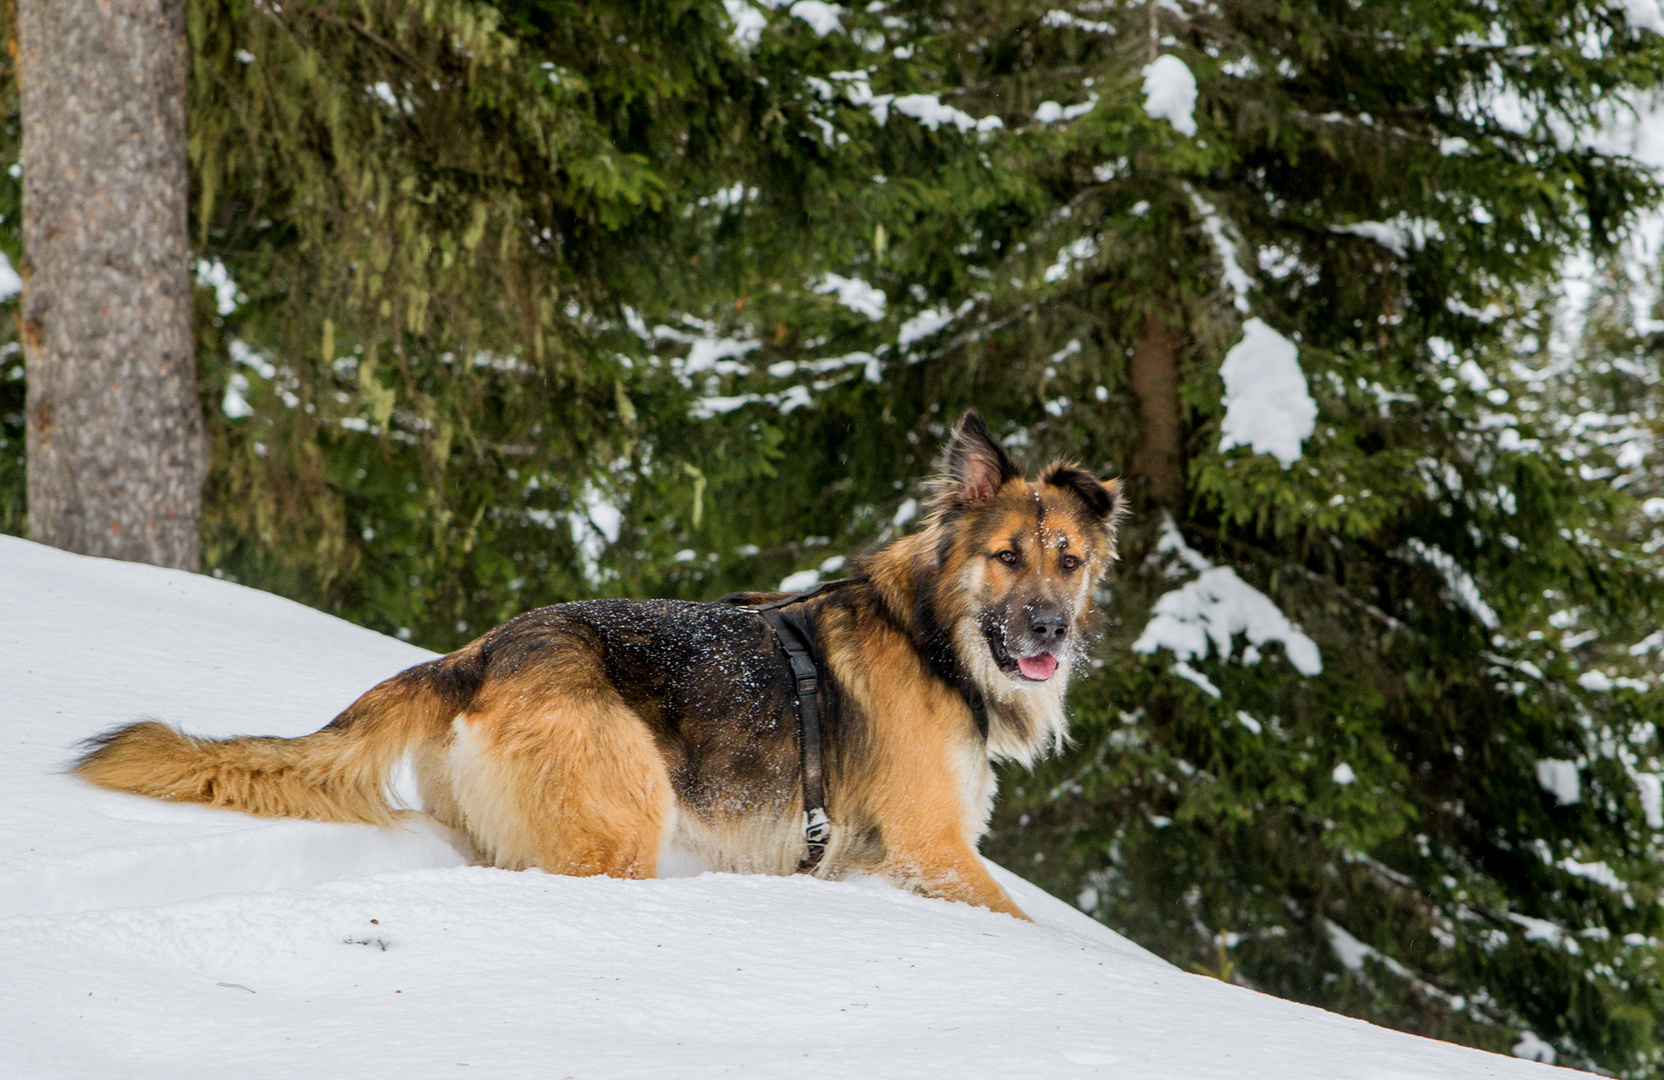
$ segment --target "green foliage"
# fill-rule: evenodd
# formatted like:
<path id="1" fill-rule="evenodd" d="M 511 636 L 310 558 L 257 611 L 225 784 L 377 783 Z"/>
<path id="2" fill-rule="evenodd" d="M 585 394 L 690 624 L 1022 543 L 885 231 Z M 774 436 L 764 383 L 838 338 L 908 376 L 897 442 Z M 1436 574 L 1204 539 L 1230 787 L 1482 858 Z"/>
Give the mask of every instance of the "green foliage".
<path id="1" fill-rule="evenodd" d="M 687 453 L 646 417 L 686 412 L 679 386 L 631 363 L 640 348 L 618 317 L 629 304 L 651 314 L 700 284 L 678 239 L 681 209 L 735 158 L 752 111 L 719 9 L 703 4 L 458 3 L 321 5 L 280 13 L 269 5 L 231 2 L 191 6 L 193 174 L 201 252 L 236 284 L 198 338 L 203 385 L 217 409 L 206 557 L 216 569 L 433 644 L 455 643 L 523 608 L 576 594 L 611 577 L 621 590 L 642 580 L 583 564 L 567 518 L 616 499 L 614 473 L 642 474 L 646 463 L 679 477 Z M 733 467 L 755 468 L 760 451 L 746 447 Z"/>
<path id="2" fill-rule="evenodd" d="M 204 543 L 212 570 L 444 649 L 527 607 L 594 593 L 704 597 L 778 582 L 904 530 L 935 447 L 960 408 L 977 403 L 1031 465 L 1061 453 L 1113 474 L 1133 459 L 1141 427 L 1129 362 L 1148 317 L 1177 328 L 1187 494 L 1181 507 L 1142 506 L 1103 596 L 1109 623 L 1090 676 L 1073 689 L 1075 748 L 1037 773 L 1008 775 L 990 851 L 1180 965 L 1402 1028 L 1506 1051 L 1530 1030 L 1572 1063 L 1656 1076 L 1659 1059 L 1659 621 L 1664 478 L 1653 463 L 1660 353 L 1654 269 L 1624 262 L 1626 230 L 1661 194 L 1647 170 L 1580 137 L 1658 82 L 1664 48 L 1604 4 L 1555 0 L 1282 5 L 921 1 L 842 7 L 835 30 L 778 9 L 706 2 L 333 2 L 282 10 L 244 0 L 191 0 L 191 156 L 199 271 L 198 363 L 215 448 Z M 1293 464 L 1222 443 L 1224 358 L 1252 316 L 1295 343 L 1319 421 Z M 1277 636 L 1179 656 L 1144 637 L 1157 607 L 1207 574 L 1251 587 L 1315 642 L 1322 673 L 1307 675 Z M 1198 82 L 1194 137 L 1145 111 L 1144 67 L 1162 55 L 1180 57 Z M 20 529 L 20 384 L 0 369 L 0 528 Z M 1575 251 L 1615 268 L 1580 331 L 1552 284 Z M 0 178 L 0 248 L 15 256 L 15 189 Z"/>

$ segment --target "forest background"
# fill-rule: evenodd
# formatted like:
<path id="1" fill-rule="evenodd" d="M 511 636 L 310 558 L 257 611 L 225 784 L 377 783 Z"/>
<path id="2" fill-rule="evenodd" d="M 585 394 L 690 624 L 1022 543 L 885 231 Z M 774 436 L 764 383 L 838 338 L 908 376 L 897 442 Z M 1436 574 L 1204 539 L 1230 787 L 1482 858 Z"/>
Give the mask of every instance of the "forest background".
<path id="1" fill-rule="evenodd" d="M 1664 1075 L 1664 750 L 1659 739 L 1664 480 L 1655 452 L 1663 339 L 1658 85 L 1664 66 L 1664 14 L 1654 0 L 992 2 L 749 2 L 188 0 L 189 124 L 199 383 L 212 449 L 202 533 L 204 569 L 444 650 L 529 607 L 590 595 L 713 597 L 742 588 L 806 586 L 910 526 L 934 450 L 961 409 L 974 404 L 1031 465 L 1060 454 L 1129 480 L 1137 510 L 1101 599 L 1109 618 L 1090 676 L 1072 690 L 1074 746 L 1035 773 L 1008 771 L 988 853 L 1183 967 L 1422 1034 L 1628 1076 Z M 26 534 L 22 361 L 13 281 L 0 368 L 0 529 Z M 6 71 L 0 249 L 21 269 L 19 130 L 14 72 Z"/>

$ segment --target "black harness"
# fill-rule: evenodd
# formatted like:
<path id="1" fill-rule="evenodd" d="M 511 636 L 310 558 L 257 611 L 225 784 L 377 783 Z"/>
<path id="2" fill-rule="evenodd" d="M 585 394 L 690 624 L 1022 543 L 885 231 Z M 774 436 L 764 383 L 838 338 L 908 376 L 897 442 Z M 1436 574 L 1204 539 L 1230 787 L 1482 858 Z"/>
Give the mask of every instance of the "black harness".
<path id="1" fill-rule="evenodd" d="M 759 614 L 769 625 L 779 646 L 785 653 L 794 679 L 804 805 L 803 836 L 808 851 L 797 867 L 797 873 L 812 873 L 823 860 L 832 835 L 831 824 L 825 808 L 824 758 L 818 696 L 822 678 L 813 647 L 810 625 L 785 613 L 784 609 L 854 583 L 854 579 L 841 579 L 762 605 L 738 605 L 741 609 Z"/>

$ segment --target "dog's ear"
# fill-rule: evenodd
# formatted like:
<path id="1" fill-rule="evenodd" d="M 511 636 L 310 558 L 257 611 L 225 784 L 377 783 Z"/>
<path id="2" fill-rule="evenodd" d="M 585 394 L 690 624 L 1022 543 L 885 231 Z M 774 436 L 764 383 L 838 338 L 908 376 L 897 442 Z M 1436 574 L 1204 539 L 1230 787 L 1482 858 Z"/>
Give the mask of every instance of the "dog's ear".
<path id="1" fill-rule="evenodd" d="M 1112 524 L 1124 510 L 1119 479 L 1100 481 L 1084 469 L 1070 461 L 1056 461 L 1042 475 L 1042 482 L 1068 492 L 1077 497 L 1092 515 L 1105 524 Z"/>
<path id="2" fill-rule="evenodd" d="M 1021 477 L 1021 470 L 994 436 L 977 410 L 969 408 L 956 426 L 938 462 L 933 485 L 938 509 L 943 510 L 972 505 L 989 499 L 1008 481 Z"/>

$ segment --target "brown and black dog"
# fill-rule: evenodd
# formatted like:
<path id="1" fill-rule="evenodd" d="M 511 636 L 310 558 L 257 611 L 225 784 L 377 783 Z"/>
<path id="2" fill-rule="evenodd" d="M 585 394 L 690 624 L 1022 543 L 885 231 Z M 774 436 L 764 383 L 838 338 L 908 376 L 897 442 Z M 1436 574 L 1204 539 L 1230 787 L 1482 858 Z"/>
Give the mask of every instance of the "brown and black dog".
<path id="1" fill-rule="evenodd" d="M 323 729 L 304 738 L 199 739 L 152 721 L 129 725 L 94 739 L 75 769 L 93 784 L 173 800 L 213 804 L 261 815 L 386 824 L 399 817 L 385 790 L 401 760 L 413 767 L 427 814 L 464 834 L 487 865 L 577 875 L 654 876 L 662 854 L 675 847 L 715 870 L 790 874 L 804 857 L 802 777 L 793 678 L 768 624 L 756 612 L 728 603 L 598 600 L 557 605 L 520 615 L 450 655 L 413 667 L 371 689 Z M 1062 461 L 1028 482 L 975 410 L 955 428 L 938 466 L 922 528 L 855 562 L 851 582 L 795 607 L 819 656 L 827 808 L 834 831 L 817 876 L 870 872 L 920 892 L 1022 916 L 976 855 L 996 791 L 992 760 L 1030 761 L 1065 740 L 1064 690 L 1097 630 L 1093 588 L 1114 558 L 1119 486 Z"/>

